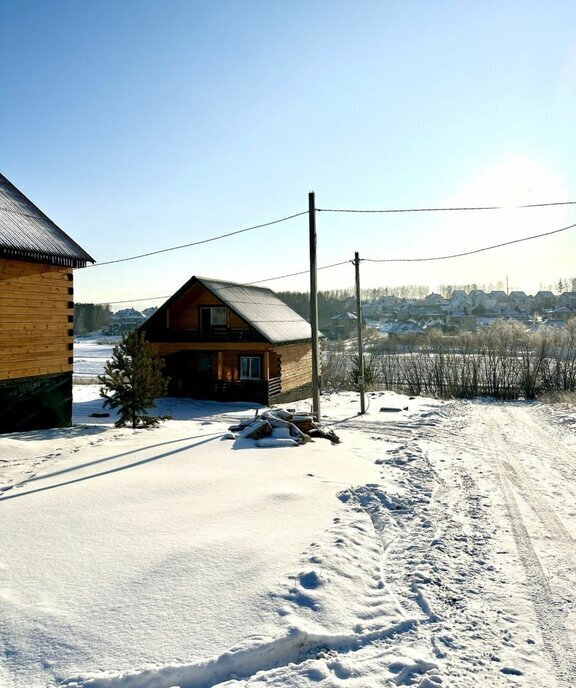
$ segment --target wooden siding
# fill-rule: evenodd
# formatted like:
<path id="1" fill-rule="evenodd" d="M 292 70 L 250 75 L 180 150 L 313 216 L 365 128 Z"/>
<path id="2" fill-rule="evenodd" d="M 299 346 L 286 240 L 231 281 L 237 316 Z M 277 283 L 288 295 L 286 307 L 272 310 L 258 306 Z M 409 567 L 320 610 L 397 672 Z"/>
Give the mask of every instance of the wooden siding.
<path id="1" fill-rule="evenodd" d="M 0 380 L 5 380 L 72 372 L 73 319 L 73 293 L 72 270 L 68 268 L 0 258 Z"/>
<path id="2" fill-rule="evenodd" d="M 297 343 L 278 346 L 276 350 L 280 357 L 280 361 L 282 388 L 283 393 L 306 385 L 311 382 L 312 374 L 312 359 L 311 346 L 309 342 Z"/>
<path id="3" fill-rule="evenodd" d="M 211 306 L 226 307 L 218 298 L 199 284 L 195 284 L 180 298 L 168 308 L 167 323 L 171 330 L 200 330 L 199 317 L 199 307 L 204 306 Z M 249 330 L 251 329 L 247 323 L 228 308 L 228 327 L 237 330 Z"/>

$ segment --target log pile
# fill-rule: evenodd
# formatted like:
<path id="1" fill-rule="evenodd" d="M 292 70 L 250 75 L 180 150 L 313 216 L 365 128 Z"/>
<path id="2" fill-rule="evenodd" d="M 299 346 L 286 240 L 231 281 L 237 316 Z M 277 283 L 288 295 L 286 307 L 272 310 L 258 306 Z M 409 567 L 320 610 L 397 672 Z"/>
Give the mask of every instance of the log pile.
<path id="1" fill-rule="evenodd" d="M 298 446 L 311 441 L 315 438 L 325 438 L 336 444 L 341 441 L 334 431 L 323 428 L 315 419 L 314 415 L 296 414 L 285 409 L 275 408 L 264 411 L 253 419 L 244 421 L 229 428 L 231 439 L 254 439 L 258 447 Z"/>

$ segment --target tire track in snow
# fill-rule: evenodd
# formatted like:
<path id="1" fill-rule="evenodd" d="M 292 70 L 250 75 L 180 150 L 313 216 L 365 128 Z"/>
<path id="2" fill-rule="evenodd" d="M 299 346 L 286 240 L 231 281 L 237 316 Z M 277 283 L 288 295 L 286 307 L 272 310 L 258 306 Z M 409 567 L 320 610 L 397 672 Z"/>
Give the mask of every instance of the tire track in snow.
<path id="1" fill-rule="evenodd" d="M 542 636 L 544 646 L 553 664 L 560 687 L 576 685 L 576 662 L 574 658 L 576 653 L 564 623 L 564 615 L 558 607 L 556 598 L 548 582 L 547 577 L 534 548 L 506 473 L 506 467 L 499 454 L 502 449 L 510 457 L 510 452 L 506 448 L 506 439 L 501 431 L 494 410 L 488 410 L 487 432 L 489 437 L 493 464 L 496 470 L 496 476 L 503 495 L 519 557 L 527 579 L 534 609 Z"/>
<path id="2" fill-rule="evenodd" d="M 504 430 L 506 437 L 505 444 L 509 448 L 506 454 L 506 468 L 510 479 L 524 495 L 527 501 L 550 536 L 554 541 L 562 545 L 561 555 L 576 568 L 576 559 L 574 549 L 576 542 L 556 512 L 542 495 L 535 485 L 533 480 L 518 458 L 517 448 L 521 451 L 532 451 L 531 447 L 526 440 L 527 433 L 522 431 L 522 443 L 518 441 Z M 534 427 L 525 421 L 525 414 L 512 413 L 510 409 L 503 409 L 504 413 L 516 423 L 522 424 L 525 430 L 534 433 Z M 542 437 L 538 432 L 538 440 L 541 441 Z M 548 453 L 545 458 L 552 458 Z M 557 454 L 557 448 L 553 446 L 553 448 Z M 511 451 L 512 447 L 517 451 Z"/>
<path id="3" fill-rule="evenodd" d="M 554 458 L 554 468 L 558 470 L 568 479 L 574 480 L 576 476 L 576 459 L 574 452 L 565 447 L 561 440 L 553 441 L 534 420 L 531 414 L 519 414 L 517 409 L 513 407 L 504 410 L 512 418 L 514 423 L 522 423 L 529 434 L 536 437 L 542 448 L 532 445 L 529 448 L 532 454 L 537 457 L 547 460 Z M 556 461 L 559 457 L 562 461 L 560 462 Z"/>

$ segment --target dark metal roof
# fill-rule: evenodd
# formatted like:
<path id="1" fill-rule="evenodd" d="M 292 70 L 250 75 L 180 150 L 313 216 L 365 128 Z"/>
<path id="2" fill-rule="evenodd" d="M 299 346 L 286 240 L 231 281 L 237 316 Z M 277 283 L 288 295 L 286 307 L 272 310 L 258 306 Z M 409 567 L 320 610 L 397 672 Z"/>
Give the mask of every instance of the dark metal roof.
<path id="1" fill-rule="evenodd" d="M 270 289 L 224 281 L 199 277 L 193 277 L 182 287 L 148 319 L 146 326 L 150 324 L 183 295 L 195 284 L 199 283 L 203 286 L 262 335 L 267 341 L 276 344 L 300 341 L 309 341 L 311 337 L 311 324 L 303 318 L 273 293 Z"/>
<path id="2" fill-rule="evenodd" d="M 86 266 L 88 262 L 95 262 L 93 258 L 87 253 L 13 185 L 7 178 L 0 174 L 0 256 L 77 268 Z"/>

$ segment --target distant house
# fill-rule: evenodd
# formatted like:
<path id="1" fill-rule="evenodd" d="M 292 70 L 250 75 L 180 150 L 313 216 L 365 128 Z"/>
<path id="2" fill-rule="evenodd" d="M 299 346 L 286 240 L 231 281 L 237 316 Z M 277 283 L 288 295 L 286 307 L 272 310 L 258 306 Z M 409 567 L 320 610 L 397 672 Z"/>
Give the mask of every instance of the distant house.
<path id="1" fill-rule="evenodd" d="M 553 309 L 556 303 L 556 298 L 552 291 L 546 290 L 539 290 L 534 296 L 534 302 L 536 307 L 541 310 L 546 309 Z M 567 304 L 560 304 L 563 305 L 569 305 Z"/>
<path id="2" fill-rule="evenodd" d="M 508 300 L 509 307 L 514 308 L 518 308 L 522 310 L 529 311 L 532 305 L 532 299 L 523 291 L 516 290 L 510 292 Z"/>
<path id="3" fill-rule="evenodd" d="M 383 303 L 376 301 L 367 301 L 361 305 L 361 311 L 364 319 L 376 318 L 380 317 L 382 313 L 383 307 Z"/>
<path id="4" fill-rule="evenodd" d="M 527 310 L 523 310 L 521 306 L 511 305 L 501 311 L 500 316 L 503 319 L 512 320 L 516 320 L 520 322 L 527 322 L 529 319 L 529 314 Z"/>
<path id="5" fill-rule="evenodd" d="M 356 314 L 349 312 L 343 312 L 331 318 L 330 325 L 330 336 L 335 339 L 347 339 L 353 336 L 357 333 L 357 329 L 358 319 Z"/>
<path id="6" fill-rule="evenodd" d="M 477 325 L 477 318 L 473 315 L 468 314 L 467 312 L 462 310 L 463 311 L 453 311 L 446 319 L 446 327 L 450 329 L 451 328 L 461 331 L 471 332 L 475 330 Z"/>
<path id="7" fill-rule="evenodd" d="M 146 317 L 143 313 L 132 308 L 125 308 L 127 309 L 122 309 L 112 314 L 106 333 L 110 335 L 116 335 L 125 334 L 138 328 L 146 319 Z"/>
<path id="8" fill-rule="evenodd" d="M 440 295 L 436 293 L 430 293 L 424 298 L 424 302 L 428 305 L 442 305 L 447 303 L 446 299 L 445 299 Z"/>
<path id="9" fill-rule="evenodd" d="M 193 276 L 140 327 L 157 352 L 166 362 L 166 371 L 170 378 L 169 394 L 205 399 L 253 401 L 264 404 L 289 401 L 310 396 L 312 374 L 311 325 L 268 289 Z"/>
<path id="10" fill-rule="evenodd" d="M 409 334 L 424 334 L 425 331 L 423 327 L 414 322 L 403 322 L 401 323 L 388 323 L 382 326 L 379 330 L 382 334 L 386 334 L 394 336 L 399 336 Z"/>
<path id="11" fill-rule="evenodd" d="M 571 309 L 576 311 L 576 293 L 572 292 L 564 292 L 558 299 L 558 306 L 564 306 Z"/>
<path id="12" fill-rule="evenodd" d="M 0 433 L 66 426 L 71 424 L 73 344 L 73 268 L 83 267 L 94 260 L 11 183 L 0 173 Z"/>
<path id="13" fill-rule="evenodd" d="M 565 323 L 570 320 L 576 317 L 576 313 L 571 309 L 565 306 L 557 307 L 543 312 L 547 322 L 551 321 L 555 321 Z"/>
<path id="14" fill-rule="evenodd" d="M 158 307 L 148 307 L 142 311 L 142 315 L 146 317 L 147 318 L 149 317 L 158 310 Z"/>
<path id="15" fill-rule="evenodd" d="M 490 293 L 490 297 L 495 300 L 501 303 L 506 302 L 507 302 L 508 298 L 508 297 L 505 291 L 501 290 L 492 290 Z"/>

